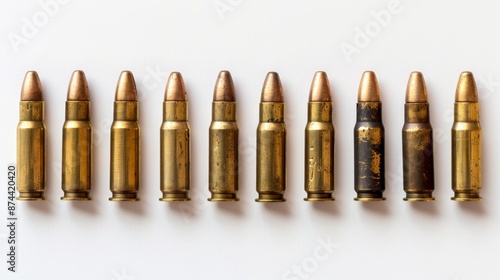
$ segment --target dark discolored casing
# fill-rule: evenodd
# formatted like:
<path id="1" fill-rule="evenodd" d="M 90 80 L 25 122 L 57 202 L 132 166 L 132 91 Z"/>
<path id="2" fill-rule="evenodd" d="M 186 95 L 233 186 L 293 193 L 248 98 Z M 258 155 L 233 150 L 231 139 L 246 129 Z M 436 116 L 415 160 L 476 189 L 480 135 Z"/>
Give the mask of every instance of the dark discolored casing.
<path id="1" fill-rule="evenodd" d="M 357 194 L 356 201 L 370 201 L 385 200 L 383 193 L 385 189 L 385 170 L 384 147 L 384 129 L 382 121 L 382 106 L 381 102 L 357 102 L 357 121 L 354 130 L 354 153 L 355 175 L 355 190 Z"/>
<path id="2" fill-rule="evenodd" d="M 402 130 L 403 152 L 403 174 L 404 190 L 406 193 L 405 201 L 427 201 L 434 200 L 433 194 L 434 188 L 434 173 L 432 128 L 429 119 L 429 103 L 405 103 L 405 123 Z"/>

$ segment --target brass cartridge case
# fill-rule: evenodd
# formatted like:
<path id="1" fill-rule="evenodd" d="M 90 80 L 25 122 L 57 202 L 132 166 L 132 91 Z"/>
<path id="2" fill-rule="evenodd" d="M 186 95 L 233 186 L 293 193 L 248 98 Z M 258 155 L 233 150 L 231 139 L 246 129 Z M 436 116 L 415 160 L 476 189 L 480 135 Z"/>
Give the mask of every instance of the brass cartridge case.
<path id="1" fill-rule="evenodd" d="M 44 104 L 41 94 L 41 86 L 40 81 L 36 72 L 31 71 L 27 73 L 23 83 L 23 89 L 21 94 L 19 122 L 17 128 L 17 186 L 19 193 L 17 200 L 33 201 L 40 200 L 44 200 L 45 182 L 45 134 L 46 130 L 44 122 Z"/>
<path id="2" fill-rule="evenodd" d="M 44 200 L 45 182 L 45 132 L 46 130 L 44 122 L 44 101 L 20 101 L 20 117 L 17 129 L 17 167 L 18 173 L 17 182 L 17 186 L 19 193 L 18 200 Z"/>
<path id="3" fill-rule="evenodd" d="M 163 196 L 159 201 L 186 201 L 190 200 L 188 195 L 190 187 L 190 130 L 188 122 L 188 105 L 187 101 L 163 101 L 163 121 L 160 131 L 160 179 L 161 189 Z"/>
<path id="4" fill-rule="evenodd" d="M 408 83 L 407 94 L 405 106 L 405 122 L 402 131 L 403 169 L 403 176 L 404 190 L 406 194 L 405 201 L 429 201 L 434 200 L 432 193 L 434 189 L 433 143 L 432 128 L 429 119 L 429 105 L 427 101 L 427 96 L 424 79 L 421 73 L 417 72 L 413 72 Z"/>
<path id="5" fill-rule="evenodd" d="M 110 170 L 110 189 L 112 193 L 111 201 L 138 201 L 139 182 L 139 163 L 140 159 L 139 154 L 139 143 L 140 139 L 138 119 L 138 104 L 135 83 L 131 72 L 125 71 L 121 74 L 117 88 L 116 99 L 114 103 L 114 109 L 113 122 L 111 127 Z"/>
<path id="6" fill-rule="evenodd" d="M 264 85 L 263 92 L 260 104 L 259 123 L 257 130 L 257 189 L 258 195 L 257 202 L 281 202 L 285 201 L 284 194 L 286 187 L 286 129 L 284 119 L 284 109 L 285 105 L 282 98 L 282 87 L 277 73 L 272 72 L 267 75 Z"/>
<path id="7" fill-rule="evenodd" d="M 61 200 L 91 200 L 90 193 L 91 189 L 92 157 L 92 126 L 90 120 L 90 100 L 74 100 L 71 98 L 72 94 L 72 85 L 71 83 L 68 95 L 68 101 L 66 101 L 66 115 L 63 130 L 62 157 L 62 189 L 65 193 Z M 83 72 L 79 71 L 75 71 L 72 79 L 72 83 L 85 83 L 79 87 L 83 91 L 85 91 L 88 98 L 88 91 Z"/>
<path id="8" fill-rule="evenodd" d="M 229 71 L 221 71 L 218 76 L 214 91 L 212 107 L 212 121 L 209 130 L 209 190 L 212 196 L 207 200 L 215 202 L 231 202 L 239 200 L 237 196 L 238 186 L 238 140 L 239 132 L 236 121 L 236 104 L 234 84 L 231 75 Z"/>
<path id="9" fill-rule="evenodd" d="M 479 121 L 479 105 L 477 95 L 477 91 L 473 75 L 469 72 L 463 72 L 458 83 L 456 97 L 454 107 L 454 123 L 452 127 L 452 188 L 454 195 L 451 199 L 457 201 L 480 201 L 481 179 L 481 170 L 482 166 L 481 155 L 481 129 Z"/>
<path id="10" fill-rule="evenodd" d="M 159 201 L 190 201 L 188 194 L 190 187 L 190 130 L 188 122 L 188 103 L 186 97 L 186 90 L 181 73 L 173 71 L 170 75 L 166 86 L 163 105 L 163 121 L 160 130 L 160 189 L 163 194 Z"/>
<path id="11" fill-rule="evenodd" d="M 332 121 L 332 105 L 330 89 L 328 79 L 325 72 L 317 72 L 314 78 L 311 88 L 310 97 L 308 105 L 308 122 L 305 129 L 305 165 L 304 184 L 307 197 L 303 200 L 312 202 L 319 201 L 331 201 L 335 200 L 332 195 L 334 190 L 334 139 L 335 133 Z"/>
<path id="12" fill-rule="evenodd" d="M 212 102 L 212 121 L 209 130 L 209 190 L 211 194 L 209 201 L 219 202 L 226 201 L 238 201 L 237 195 L 238 187 L 238 135 L 239 133 L 236 121 L 236 102 L 220 101 Z"/>
<path id="13" fill-rule="evenodd" d="M 378 85 L 374 72 L 365 72 L 361 81 L 357 106 L 357 121 L 354 130 L 354 153 L 355 175 L 355 190 L 357 194 L 356 201 L 376 201 L 385 200 L 383 193 L 385 189 L 385 181 L 384 128 L 382 121 L 382 104 L 380 101 Z"/>
<path id="14" fill-rule="evenodd" d="M 305 140 L 305 190 L 308 196 L 303 200 L 310 201 L 331 201 L 335 199 L 332 196 L 334 189 L 334 149 L 334 128 L 332 122 L 332 106 L 331 102 L 310 102 L 308 105 L 309 109 L 308 118 L 309 121 L 306 127 Z"/>

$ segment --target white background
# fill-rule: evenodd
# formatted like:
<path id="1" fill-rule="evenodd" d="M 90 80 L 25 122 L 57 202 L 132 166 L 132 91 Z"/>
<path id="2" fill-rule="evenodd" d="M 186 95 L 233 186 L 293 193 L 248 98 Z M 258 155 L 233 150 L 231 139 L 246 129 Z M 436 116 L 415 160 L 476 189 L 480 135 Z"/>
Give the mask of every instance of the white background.
<path id="1" fill-rule="evenodd" d="M 500 34 L 500 3 L 485 0 L 480 4 L 469 1 L 372 1 L 246 1 L 240 0 L 164 1 L 71 1 L 65 4 L 42 0 L 4 2 L 0 10 L 0 144 L 1 174 L 0 217 L 7 216 L 6 169 L 8 163 L 15 162 L 16 133 L 20 89 L 26 70 L 37 70 L 40 76 L 45 96 L 47 136 L 47 202 L 18 202 L 18 274 L 7 272 L 7 232 L 5 217 L 0 228 L 0 279 L 95 279 L 116 280 L 149 279 L 499 279 L 500 239 L 498 173 L 500 137 L 496 120 L 500 118 Z M 374 203 L 353 202 L 353 133 L 357 87 L 364 70 L 375 70 L 379 81 L 384 108 L 383 117 L 386 130 L 386 155 L 387 201 Z M 410 204 L 402 200 L 401 134 L 405 88 L 410 71 L 422 71 L 427 83 L 434 134 L 436 202 Z M 452 125 L 454 93 L 459 74 L 466 69 L 474 72 L 479 90 L 483 133 L 483 203 L 459 203 L 451 201 L 450 163 L 450 130 Z M 81 203 L 61 202 L 61 139 L 67 86 L 72 70 L 85 70 L 91 92 L 94 132 L 94 159 L 93 201 Z M 164 87 L 170 71 L 181 71 L 188 90 L 192 144 L 192 201 L 184 203 L 159 203 L 159 133 Z M 134 72 L 140 96 L 141 154 L 141 203 L 109 203 L 109 135 L 115 87 L 120 71 L 125 69 Z M 240 134 L 240 203 L 218 204 L 208 202 L 208 129 L 210 122 L 212 93 L 218 71 L 230 70 L 236 85 Z M 255 202 L 255 132 L 258 122 L 258 106 L 262 84 L 267 71 L 276 71 L 281 75 L 287 109 L 286 118 L 288 133 L 286 203 L 260 204 Z M 313 74 L 317 69 L 328 72 L 333 91 L 335 138 L 335 203 L 314 203 L 303 202 L 303 155 L 308 93 Z M 375 17 L 394 4 L 390 17 L 378 24 Z M 357 48 L 356 53 L 345 55 L 341 48 L 347 44 Z M 355 35 L 367 30 L 369 37 L 355 41 Z M 55 3 L 48 13 L 39 3 Z M 325 241 L 335 244 L 328 251 L 321 247 Z"/>

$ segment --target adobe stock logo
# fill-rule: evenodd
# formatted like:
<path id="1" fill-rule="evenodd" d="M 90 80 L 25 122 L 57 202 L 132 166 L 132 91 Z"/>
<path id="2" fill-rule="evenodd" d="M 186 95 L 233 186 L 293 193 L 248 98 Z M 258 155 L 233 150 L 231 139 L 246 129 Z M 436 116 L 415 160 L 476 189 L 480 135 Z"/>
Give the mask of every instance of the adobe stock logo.
<path id="1" fill-rule="evenodd" d="M 217 0 L 212 2 L 215 11 L 222 22 L 225 18 L 225 14 L 229 12 L 229 13 L 234 11 L 243 1 L 244 0 Z"/>
<path id="2" fill-rule="evenodd" d="M 392 0 L 387 4 L 387 8 L 377 11 L 378 12 L 372 11 L 370 12 L 372 19 L 365 23 L 363 28 L 355 27 L 355 34 L 353 38 L 352 43 L 342 42 L 339 46 L 347 62 L 351 62 L 351 58 L 353 54 L 358 54 L 371 43 L 372 39 L 379 35 L 385 27 L 386 28 L 391 23 L 393 16 L 400 13 L 403 9 L 398 0 Z"/>
<path id="3" fill-rule="evenodd" d="M 19 33 L 11 32 L 7 34 L 7 35 L 12 47 L 16 53 L 19 52 L 19 46 L 28 44 L 30 39 L 34 38 L 38 33 L 39 29 L 45 27 L 50 21 L 50 19 L 55 17 L 59 13 L 61 5 L 64 5 L 70 2 L 70 0 L 44 0 L 37 2 L 41 9 L 34 13 L 31 18 L 23 17 L 22 20 L 22 25 L 21 29 Z"/>
<path id="4" fill-rule="evenodd" d="M 317 238 L 318 245 L 314 249 L 312 255 L 303 259 L 300 265 L 294 265 L 282 275 L 282 280 L 295 280 L 308 279 L 318 268 L 321 262 L 325 261 L 333 255 L 335 249 L 341 246 L 337 243 L 332 241 L 329 235 L 326 239 L 321 238 Z"/>

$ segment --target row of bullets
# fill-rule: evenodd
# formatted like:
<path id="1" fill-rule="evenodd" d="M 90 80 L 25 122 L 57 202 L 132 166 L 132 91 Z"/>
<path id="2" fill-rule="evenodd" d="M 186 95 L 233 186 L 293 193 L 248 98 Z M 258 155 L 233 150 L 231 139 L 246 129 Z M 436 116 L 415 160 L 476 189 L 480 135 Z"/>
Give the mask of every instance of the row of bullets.
<path id="1" fill-rule="evenodd" d="M 354 133 L 355 180 L 356 201 L 384 201 L 385 180 L 384 131 L 379 87 L 374 71 L 363 72 L 358 92 L 357 117 Z M 161 201 L 189 201 L 190 179 L 190 130 L 188 122 L 188 105 L 185 86 L 181 74 L 173 71 L 167 82 L 163 105 L 163 122 L 160 129 L 160 179 Z M 407 201 L 433 201 L 434 177 L 432 128 L 429 119 L 429 106 L 424 78 L 420 72 L 413 72 L 410 76 L 406 92 L 405 121 L 402 131 L 404 189 Z M 332 97 L 328 78 L 325 72 L 316 72 L 309 92 L 308 121 L 305 131 L 304 187 L 307 194 L 306 201 L 334 201 L 334 128 L 332 122 Z M 270 72 L 266 77 L 262 90 L 257 135 L 257 173 L 256 186 L 259 202 L 284 202 L 286 170 L 286 132 L 284 113 L 285 106 L 281 82 L 278 73 Z M 62 144 L 62 180 L 63 200 L 90 200 L 92 160 L 92 128 L 90 118 L 90 94 L 83 71 L 75 71 L 69 84 Z M 238 133 L 234 84 L 230 72 L 221 71 L 215 86 L 212 107 L 212 120 L 209 131 L 209 190 L 212 196 L 207 200 L 218 202 L 238 200 Z M 453 201 L 481 201 L 481 129 L 479 123 L 478 96 L 473 74 L 469 72 L 462 72 L 456 89 L 454 123 L 452 129 L 452 179 Z M 111 127 L 110 178 L 111 201 L 139 201 L 139 134 L 137 92 L 133 74 L 124 70 L 119 77 L 115 96 L 113 122 Z M 44 105 L 40 81 L 36 71 L 26 73 L 21 93 L 20 120 L 17 131 L 18 200 L 43 200 L 45 188 L 45 142 Z"/>

